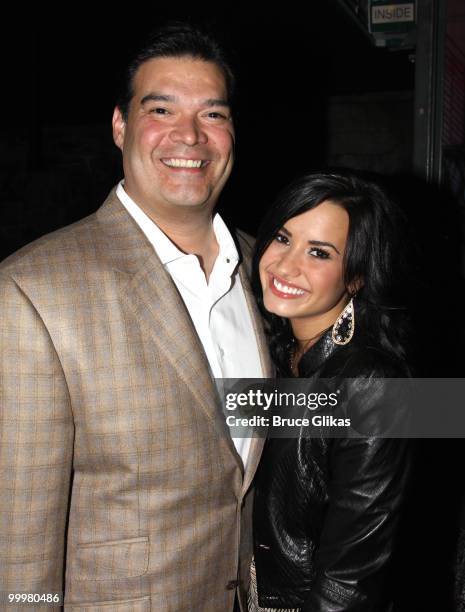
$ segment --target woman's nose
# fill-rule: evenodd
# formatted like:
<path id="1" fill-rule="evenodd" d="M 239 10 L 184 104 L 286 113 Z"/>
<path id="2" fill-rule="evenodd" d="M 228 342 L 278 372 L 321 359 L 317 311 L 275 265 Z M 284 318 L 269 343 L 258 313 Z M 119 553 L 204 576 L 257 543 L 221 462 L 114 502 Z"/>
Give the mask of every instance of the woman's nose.
<path id="1" fill-rule="evenodd" d="M 196 118 L 189 117 L 185 117 L 179 119 L 171 131 L 170 136 L 171 140 L 176 143 L 182 143 L 191 146 L 198 144 L 205 144 L 208 140 L 206 133 L 203 130 L 201 125 L 199 125 Z"/>
<path id="2" fill-rule="evenodd" d="M 289 249 L 282 253 L 277 263 L 276 270 L 278 273 L 284 277 L 294 277 L 300 275 L 300 269 L 299 260 L 300 258 L 298 253 L 291 249 Z"/>

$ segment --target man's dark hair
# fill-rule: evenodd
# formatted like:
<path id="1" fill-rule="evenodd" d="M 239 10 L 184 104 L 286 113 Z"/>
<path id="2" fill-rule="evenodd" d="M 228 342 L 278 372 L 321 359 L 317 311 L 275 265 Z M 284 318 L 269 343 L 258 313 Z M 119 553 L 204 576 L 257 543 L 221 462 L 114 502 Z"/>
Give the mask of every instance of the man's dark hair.
<path id="1" fill-rule="evenodd" d="M 228 99 L 231 104 L 234 92 L 235 82 L 234 75 L 226 57 L 226 53 L 217 40 L 196 26 L 181 22 L 170 22 L 152 32 L 147 40 L 127 66 L 120 94 L 117 104 L 126 122 L 130 102 L 134 94 L 133 87 L 134 76 L 141 65 L 149 60 L 162 57 L 166 58 L 175 57 L 189 57 L 215 63 L 220 69 L 224 75 Z"/>

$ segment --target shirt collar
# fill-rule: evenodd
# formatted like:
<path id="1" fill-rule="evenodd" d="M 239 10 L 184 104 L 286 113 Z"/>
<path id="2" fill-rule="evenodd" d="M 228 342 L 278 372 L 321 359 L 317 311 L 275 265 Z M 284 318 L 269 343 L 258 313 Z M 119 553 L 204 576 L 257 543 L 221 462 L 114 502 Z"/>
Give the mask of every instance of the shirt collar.
<path id="1" fill-rule="evenodd" d="M 120 201 L 142 230 L 149 241 L 152 245 L 163 265 L 165 265 L 188 255 L 177 248 L 177 247 L 134 201 L 126 192 L 123 185 L 125 181 L 121 180 L 116 189 L 116 194 Z M 237 264 L 239 257 L 237 249 L 233 239 L 226 225 L 218 213 L 213 216 L 213 228 L 219 247 L 219 252 L 218 257 L 224 259 L 228 259 L 233 263 Z"/>

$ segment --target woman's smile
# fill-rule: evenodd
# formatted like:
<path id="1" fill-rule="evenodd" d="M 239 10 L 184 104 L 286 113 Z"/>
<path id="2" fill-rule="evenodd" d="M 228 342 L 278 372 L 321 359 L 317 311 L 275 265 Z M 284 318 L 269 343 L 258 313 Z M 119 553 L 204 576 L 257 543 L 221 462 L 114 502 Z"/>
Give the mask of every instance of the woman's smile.
<path id="1" fill-rule="evenodd" d="M 286 280 L 271 273 L 269 273 L 269 287 L 273 294 L 282 299 L 297 299 L 309 292 Z"/>

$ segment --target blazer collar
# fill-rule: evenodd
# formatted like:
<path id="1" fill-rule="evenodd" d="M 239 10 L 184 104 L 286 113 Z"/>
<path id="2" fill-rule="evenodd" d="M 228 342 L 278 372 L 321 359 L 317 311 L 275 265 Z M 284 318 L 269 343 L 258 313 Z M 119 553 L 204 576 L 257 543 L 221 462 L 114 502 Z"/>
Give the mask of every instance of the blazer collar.
<path id="1" fill-rule="evenodd" d="M 265 378 L 269 378 L 273 377 L 274 371 L 268 349 L 267 342 L 259 310 L 254 297 L 246 270 L 249 262 L 246 258 L 243 265 L 240 266 L 239 272 L 254 329 L 259 351 L 263 374 Z M 254 437 L 251 440 L 247 464 L 244 476 L 242 493 L 244 496 L 252 482 L 254 476 L 256 472 L 264 445 L 265 438 Z"/>

